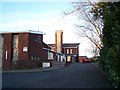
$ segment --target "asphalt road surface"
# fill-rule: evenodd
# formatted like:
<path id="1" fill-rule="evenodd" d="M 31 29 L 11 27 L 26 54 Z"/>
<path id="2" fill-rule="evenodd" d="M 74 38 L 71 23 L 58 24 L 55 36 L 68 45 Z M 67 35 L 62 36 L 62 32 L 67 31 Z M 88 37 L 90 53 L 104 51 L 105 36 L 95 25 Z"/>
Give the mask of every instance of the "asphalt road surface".
<path id="1" fill-rule="evenodd" d="M 78 63 L 72 63 L 72 64 L 64 68 L 57 70 L 48 71 L 44 72 L 43 71 L 35 72 L 21 72 L 7 73 L 3 73 L 2 78 L 2 88 L 112 88 L 112 86 L 110 82 L 109 82 L 105 76 L 94 64 L 90 63 L 86 63 L 82 64 Z"/>

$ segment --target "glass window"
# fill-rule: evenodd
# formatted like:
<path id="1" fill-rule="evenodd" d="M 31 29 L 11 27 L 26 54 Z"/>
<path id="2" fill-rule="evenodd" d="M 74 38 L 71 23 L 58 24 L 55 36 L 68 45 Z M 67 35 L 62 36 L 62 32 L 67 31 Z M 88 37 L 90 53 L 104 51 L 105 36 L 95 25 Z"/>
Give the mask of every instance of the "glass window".
<path id="1" fill-rule="evenodd" d="M 67 49 L 67 54 L 69 54 L 69 49 Z"/>
<path id="2" fill-rule="evenodd" d="M 34 57 L 35 61 L 37 60 L 37 57 Z"/>
<path id="3" fill-rule="evenodd" d="M 18 48 L 18 35 L 13 35 L 13 48 Z"/>
<path id="4" fill-rule="evenodd" d="M 38 61 L 40 61 L 40 58 L 38 56 Z"/>
<path id="5" fill-rule="evenodd" d="M 67 61 L 70 62 L 71 60 L 71 56 L 67 56 Z"/>
<path id="6" fill-rule="evenodd" d="M 70 54 L 72 54 L 72 49 L 70 49 Z"/>
<path id="7" fill-rule="evenodd" d="M 33 60 L 33 56 L 31 56 L 31 60 Z"/>

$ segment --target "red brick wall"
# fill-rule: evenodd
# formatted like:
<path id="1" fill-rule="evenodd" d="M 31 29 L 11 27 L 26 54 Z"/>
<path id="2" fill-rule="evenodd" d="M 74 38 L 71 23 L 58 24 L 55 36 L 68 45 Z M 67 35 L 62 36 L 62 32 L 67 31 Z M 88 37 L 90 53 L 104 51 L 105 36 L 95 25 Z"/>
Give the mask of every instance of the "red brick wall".
<path id="1" fill-rule="evenodd" d="M 32 59 L 30 58 L 33 57 L 35 61 L 35 57 L 38 62 L 38 58 L 41 60 L 47 60 L 48 58 L 48 52 L 44 50 L 43 51 L 43 47 L 45 48 L 49 47 L 43 42 L 43 35 L 41 34 L 42 35 L 38 34 L 24 33 L 18 33 L 19 37 L 18 35 L 18 60 L 24 60 L 28 61 Z M 3 69 L 11 69 L 12 67 L 12 55 L 13 57 L 12 50 L 13 52 L 12 48 L 12 44 L 13 42 L 12 39 L 12 33 L 8 33 L 4 34 L 4 40 L 3 55 Z M 23 51 L 23 48 L 26 47 L 28 48 L 28 51 Z M 6 51 L 8 52 L 7 59 L 6 61 Z"/>
<path id="2" fill-rule="evenodd" d="M 12 59 L 11 61 L 12 57 L 12 54 L 11 56 L 12 52 L 12 34 L 8 33 L 7 33 L 5 34 L 4 35 L 4 39 L 3 52 L 3 69 L 11 69 L 12 67 Z M 6 50 L 7 52 L 7 60 L 6 57 Z"/>
<path id="3" fill-rule="evenodd" d="M 77 53 L 77 48 L 71 48 L 72 50 L 73 55 L 74 54 Z"/>
<path id="4" fill-rule="evenodd" d="M 28 49 L 29 49 L 28 45 L 28 33 L 19 33 L 19 37 L 18 46 L 19 53 L 18 56 L 18 60 L 24 60 L 28 61 L 28 55 L 29 50 L 28 51 L 28 52 L 23 52 L 23 48 L 26 47 L 28 47 Z"/>
<path id="5" fill-rule="evenodd" d="M 76 57 L 70 57 L 74 59 L 73 61 L 78 61 L 79 52 L 79 48 L 77 46 L 77 48 L 63 48 L 63 53 L 65 54 L 70 55 L 74 54 L 72 55 L 76 55 Z M 69 50 L 69 53 L 67 54 L 67 49 Z M 72 53 L 71 54 L 70 49 L 72 49 Z"/>
<path id="6" fill-rule="evenodd" d="M 30 61 L 32 56 L 33 58 L 33 59 L 37 61 L 39 57 L 40 60 L 47 60 L 48 58 L 48 52 L 42 49 L 44 48 L 42 47 L 47 48 L 46 44 L 43 43 L 43 35 L 41 34 L 29 34 L 29 57 Z"/>
<path id="7" fill-rule="evenodd" d="M 69 54 L 70 54 L 70 49 L 72 49 L 72 54 L 76 54 L 76 53 L 79 53 L 77 52 L 78 50 L 76 48 L 63 48 L 63 52 L 64 54 L 67 54 L 67 49 L 69 49 Z M 77 50 L 77 51 L 76 50 Z"/>

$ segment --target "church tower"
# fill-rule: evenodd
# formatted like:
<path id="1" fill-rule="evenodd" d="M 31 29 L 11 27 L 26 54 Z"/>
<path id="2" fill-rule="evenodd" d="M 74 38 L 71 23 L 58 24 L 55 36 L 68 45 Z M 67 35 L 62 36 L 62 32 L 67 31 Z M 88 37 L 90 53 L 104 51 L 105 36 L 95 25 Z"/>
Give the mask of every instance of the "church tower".
<path id="1" fill-rule="evenodd" d="M 62 53 L 62 49 L 63 37 L 63 31 L 61 30 L 56 30 L 55 33 L 55 51 L 59 53 Z"/>

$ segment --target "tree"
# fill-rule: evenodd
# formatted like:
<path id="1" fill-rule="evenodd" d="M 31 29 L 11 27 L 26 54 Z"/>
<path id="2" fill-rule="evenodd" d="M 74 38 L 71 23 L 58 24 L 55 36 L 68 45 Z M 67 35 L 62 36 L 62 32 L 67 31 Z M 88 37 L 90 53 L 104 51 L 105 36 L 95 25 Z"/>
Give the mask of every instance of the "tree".
<path id="1" fill-rule="evenodd" d="M 100 51 L 100 55 L 99 64 L 101 67 L 107 74 L 109 78 L 112 82 L 114 87 L 120 87 L 120 1 L 118 2 L 85 2 L 87 3 L 79 2 L 73 2 L 74 6 L 74 10 L 73 10 L 65 14 L 67 15 L 75 13 L 77 16 L 79 18 L 85 21 L 85 25 L 81 25 L 81 23 L 80 23 L 76 26 L 79 28 L 80 34 L 78 35 L 81 35 L 81 31 L 83 32 L 83 36 L 87 37 Z"/>
<path id="2" fill-rule="evenodd" d="M 86 2 L 82 2 L 78 1 L 80 2 L 72 2 L 73 6 L 73 10 L 71 10 L 67 12 L 65 12 L 65 15 L 68 15 L 73 14 L 77 16 L 78 20 L 76 25 L 75 25 L 77 28 L 77 34 L 80 36 L 84 37 L 88 39 L 94 44 L 96 48 L 96 52 L 94 52 L 98 54 L 100 50 L 101 48 L 102 50 L 103 45 L 102 41 L 103 33 L 102 34 L 103 23 L 102 18 L 97 19 L 93 16 L 95 16 L 92 11 L 94 10 L 91 10 L 95 7 L 97 7 L 97 3 L 96 5 L 97 2 L 89 2 L 91 1 Z"/>
<path id="3" fill-rule="evenodd" d="M 104 47 L 101 49 L 100 54 L 100 58 L 99 63 L 100 65 L 107 74 L 110 79 L 112 82 L 114 87 L 118 87 L 119 89 L 120 85 L 120 1 L 118 2 L 108 2 L 104 3 L 100 4 L 102 3 L 97 3 L 97 4 L 99 7 L 93 9 L 94 15 L 96 18 L 96 19 L 100 18 L 101 14 L 103 17 L 103 25 L 104 23 L 103 32 L 103 43 Z M 101 8 L 101 12 L 100 10 Z"/>

